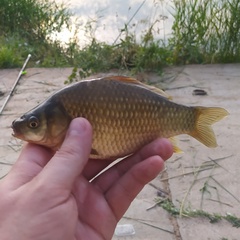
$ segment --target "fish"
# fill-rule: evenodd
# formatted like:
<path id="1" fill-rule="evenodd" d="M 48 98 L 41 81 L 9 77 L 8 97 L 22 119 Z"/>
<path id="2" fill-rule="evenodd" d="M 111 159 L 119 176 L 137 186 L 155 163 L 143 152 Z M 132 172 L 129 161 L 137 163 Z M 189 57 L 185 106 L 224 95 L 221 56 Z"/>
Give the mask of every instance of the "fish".
<path id="1" fill-rule="evenodd" d="M 118 158 L 130 155 L 157 138 L 166 138 L 173 139 L 174 136 L 182 134 L 188 134 L 208 147 L 212 148 L 217 146 L 216 139 L 211 125 L 229 114 L 224 108 L 216 107 L 188 106 L 183 105 L 173 102 L 168 94 L 159 88 L 142 83 L 134 78 L 123 76 L 111 76 L 88 80 L 84 80 L 65 87 L 55 93 L 31 110 L 12 122 L 13 136 L 28 142 L 42 145 L 57 151 L 60 147 L 63 141 L 70 123 L 74 118 L 81 117 L 85 118 L 91 123 L 93 131 L 93 137 L 90 158 L 97 159 L 101 159 Z M 180 151 L 179 147 L 173 146 L 176 152 Z"/>

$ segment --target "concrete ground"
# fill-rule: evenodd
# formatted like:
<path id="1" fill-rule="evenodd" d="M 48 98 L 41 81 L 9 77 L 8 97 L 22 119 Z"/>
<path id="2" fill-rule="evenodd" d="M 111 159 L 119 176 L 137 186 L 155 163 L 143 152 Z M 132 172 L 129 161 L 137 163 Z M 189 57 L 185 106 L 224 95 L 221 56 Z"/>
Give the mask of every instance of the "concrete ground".
<path id="1" fill-rule="evenodd" d="M 178 208 L 203 210 L 210 213 L 215 213 L 223 215 L 233 214 L 240 218 L 240 163 L 239 158 L 240 108 L 239 92 L 240 86 L 240 64 L 230 65 L 193 65 L 166 69 L 162 77 L 151 74 L 143 74 L 138 77 L 166 89 L 175 102 L 188 105 L 219 106 L 226 108 L 231 115 L 214 125 L 214 129 L 219 146 L 214 149 L 208 149 L 193 138 L 183 135 L 178 137 L 180 148 L 185 152 L 181 154 L 174 154 L 172 158 L 167 161 L 166 168 L 151 184 L 147 185 L 134 201 L 120 222 L 120 227 L 124 224 L 131 224 L 135 230 L 135 234 L 131 236 L 120 237 L 115 235 L 112 239 L 134 239 L 138 240 L 143 239 L 153 240 L 157 239 L 168 240 L 240 240 L 240 229 L 234 227 L 228 222 L 224 220 L 213 224 L 207 219 L 199 217 L 174 217 L 158 206 L 151 208 L 155 203 L 158 189 L 164 190 Z M 12 132 L 10 126 L 12 121 L 44 99 L 56 90 L 64 86 L 64 82 L 71 73 L 71 69 L 57 69 L 27 69 L 27 74 L 21 78 L 12 97 L 0 117 L 1 134 L 0 143 L 0 177 L 5 176 L 18 157 L 23 143 L 11 136 Z M 0 70 L 0 108 L 5 100 L 19 72 L 19 68 L 12 70 Z M 202 89 L 208 93 L 204 96 L 197 96 L 192 94 L 194 89 Z"/>

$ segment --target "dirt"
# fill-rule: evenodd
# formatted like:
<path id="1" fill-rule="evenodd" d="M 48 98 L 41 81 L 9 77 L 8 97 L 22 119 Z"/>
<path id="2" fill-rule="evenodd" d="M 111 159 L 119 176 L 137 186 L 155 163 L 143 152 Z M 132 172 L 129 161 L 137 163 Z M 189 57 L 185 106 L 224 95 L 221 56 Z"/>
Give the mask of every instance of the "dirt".
<path id="1" fill-rule="evenodd" d="M 179 146 L 185 153 L 175 154 L 167 162 L 165 171 L 149 184 L 143 190 L 133 202 L 119 224 L 131 224 L 135 231 L 135 235 L 122 237 L 114 236 L 113 239 L 136 239 L 191 240 L 219 240 L 223 239 L 234 240 L 240 239 L 240 229 L 235 228 L 231 224 L 224 220 L 214 224 L 210 223 L 208 219 L 199 217 L 193 218 L 183 216 L 176 218 L 158 206 L 148 209 L 155 204 L 158 189 L 162 189 L 168 193 L 176 207 L 182 206 L 186 209 L 202 209 L 210 213 L 227 214 L 233 214 L 240 218 L 240 187 L 239 134 L 240 102 L 239 98 L 240 80 L 240 64 L 231 64 L 227 65 L 193 65 L 166 69 L 161 77 L 154 74 L 140 74 L 137 78 L 164 88 L 172 97 L 175 102 L 188 105 L 219 106 L 226 108 L 231 115 L 214 125 L 214 129 L 219 147 L 210 150 L 191 137 L 183 135 L 178 137 Z M 63 69 L 59 68 L 53 69 L 45 69 L 33 68 L 27 70 L 27 74 L 22 77 L 0 118 L 1 129 L 0 148 L 0 178 L 7 174 L 19 155 L 23 143 L 11 136 L 11 122 L 25 112 L 46 98 L 53 92 L 64 86 L 64 82 L 71 73 L 71 68 Z M 0 70 L 0 108 L 9 94 L 11 88 L 19 73 L 19 69 Z M 201 89 L 208 95 L 193 95 Z M 106 74 L 98 74 L 102 76 Z"/>

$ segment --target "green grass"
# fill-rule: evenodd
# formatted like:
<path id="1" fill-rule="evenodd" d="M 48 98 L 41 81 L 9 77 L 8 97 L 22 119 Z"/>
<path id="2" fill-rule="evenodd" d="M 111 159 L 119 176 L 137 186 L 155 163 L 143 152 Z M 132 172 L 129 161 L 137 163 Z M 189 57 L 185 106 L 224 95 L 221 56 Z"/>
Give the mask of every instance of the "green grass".
<path id="1" fill-rule="evenodd" d="M 74 73 L 83 78 L 93 73 L 115 69 L 125 69 L 130 70 L 134 73 L 141 71 L 151 71 L 160 72 L 164 66 L 175 64 L 240 62 L 240 0 L 174 0 L 171 12 L 174 18 L 174 23 L 172 29 L 172 35 L 168 42 L 163 39 L 155 39 L 155 35 L 159 30 L 156 23 L 167 21 L 165 16 L 160 16 L 156 19 L 151 17 L 142 20 L 138 24 L 144 24 L 149 27 L 136 35 L 136 23 L 132 24 L 130 20 L 134 19 L 136 12 L 130 19 L 119 31 L 119 37 L 111 44 L 102 42 L 95 38 L 96 25 L 97 19 L 93 21 L 89 20 L 85 26 L 81 26 L 89 37 L 88 44 L 83 46 L 79 44 L 78 30 L 69 43 L 65 44 L 50 37 L 60 32 L 65 28 L 70 30 L 72 26 L 71 20 L 72 14 L 65 4 L 57 4 L 53 1 L 47 0 L 0 0 L 0 68 L 9 68 L 21 66 L 28 54 L 32 56 L 29 66 L 50 67 L 74 67 L 80 69 Z M 156 1 L 153 16 L 163 8 L 160 0 Z M 140 34 L 140 40 L 135 36 Z"/>
<path id="2" fill-rule="evenodd" d="M 240 9 L 240 0 L 194 0 L 182 1 L 174 0 L 174 9 L 173 14 L 174 18 L 173 31 L 173 36 L 170 41 L 174 48 L 173 55 L 174 63 L 186 64 L 187 63 L 219 63 L 240 62 L 240 17 L 239 13 Z"/>
<path id="3" fill-rule="evenodd" d="M 21 37 L 28 40 L 29 43 L 33 43 L 38 42 L 38 43 L 45 42 L 49 39 L 49 34 L 60 32 L 65 24 L 68 28 L 70 25 L 70 17 L 71 15 L 67 8 L 64 4 L 57 4 L 53 1 L 45 0 L 37 0 L 39 1 L 31 0 L 0 0 L 0 31 L 1 35 L 9 34 L 13 34 L 17 33 Z"/>
<path id="4" fill-rule="evenodd" d="M 59 42 L 51 40 L 50 36 L 60 32 L 65 26 L 70 28 L 70 19 L 71 15 L 66 6 L 62 4 L 58 5 L 54 1 L 44 0 L 37 1 L 33 0 L 0 0 L 0 44 L 1 48 L 0 57 L 0 68 L 20 67 L 28 54 L 32 54 L 32 61 L 31 65 L 35 65 L 35 62 L 40 62 L 41 66 L 64 66 L 68 65 L 68 59 L 64 56 L 65 53 L 63 48 Z"/>
<path id="5" fill-rule="evenodd" d="M 168 199 L 157 199 L 157 204 L 172 215 L 176 217 L 181 216 L 181 217 L 192 218 L 198 218 L 196 217 L 208 219 L 210 223 L 216 223 L 222 220 L 225 220 L 230 223 L 233 227 L 240 228 L 240 218 L 234 215 L 229 214 L 223 215 L 216 213 L 210 213 L 203 210 L 199 210 L 185 209 L 182 211 L 178 208 Z"/>

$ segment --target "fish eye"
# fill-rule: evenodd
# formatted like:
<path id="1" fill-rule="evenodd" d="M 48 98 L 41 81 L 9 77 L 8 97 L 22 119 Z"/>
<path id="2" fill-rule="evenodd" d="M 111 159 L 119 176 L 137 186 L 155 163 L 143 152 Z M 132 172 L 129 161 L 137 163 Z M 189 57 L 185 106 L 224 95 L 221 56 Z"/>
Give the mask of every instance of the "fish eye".
<path id="1" fill-rule="evenodd" d="M 33 129 L 37 128 L 39 125 L 39 121 L 37 117 L 33 116 L 31 116 L 28 121 L 28 126 Z"/>

